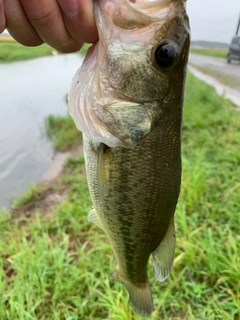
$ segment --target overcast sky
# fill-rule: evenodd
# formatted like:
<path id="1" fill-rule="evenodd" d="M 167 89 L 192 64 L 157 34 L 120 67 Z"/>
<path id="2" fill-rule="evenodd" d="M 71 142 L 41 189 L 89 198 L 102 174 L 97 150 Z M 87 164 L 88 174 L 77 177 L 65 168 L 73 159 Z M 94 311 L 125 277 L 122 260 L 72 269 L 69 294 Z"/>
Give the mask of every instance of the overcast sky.
<path id="1" fill-rule="evenodd" d="M 187 0 L 187 9 L 190 20 L 191 26 L 191 35 L 192 40 L 204 40 L 211 41 L 224 42 L 229 43 L 236 30 L 240 12 L 240 0 Z"/>

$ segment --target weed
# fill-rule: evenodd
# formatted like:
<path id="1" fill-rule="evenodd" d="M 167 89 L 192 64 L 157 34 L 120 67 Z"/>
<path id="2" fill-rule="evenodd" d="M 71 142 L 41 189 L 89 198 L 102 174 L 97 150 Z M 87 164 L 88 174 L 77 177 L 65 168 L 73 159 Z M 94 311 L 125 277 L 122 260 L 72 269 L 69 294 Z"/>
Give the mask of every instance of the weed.
<path id="1" fill-rule="evenodd" d="M 72 119 L 69 115 L 65 116 L 57 116 L 51 115 L 47 117 L 45 122 L 46 126 L 46 130 L 48 135 L 52 140 L 54 149 L 58 151 L 65 151 L 72 148 L 79 146 L 81 143 L 81 133 L 76 127 Z"/>

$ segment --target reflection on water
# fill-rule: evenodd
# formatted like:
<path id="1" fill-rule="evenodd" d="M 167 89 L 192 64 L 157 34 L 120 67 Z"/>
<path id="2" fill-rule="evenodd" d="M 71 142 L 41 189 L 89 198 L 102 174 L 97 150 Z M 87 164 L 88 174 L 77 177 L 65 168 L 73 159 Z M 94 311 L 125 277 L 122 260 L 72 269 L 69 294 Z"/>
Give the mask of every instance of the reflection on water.
<path id="1" fill-rule="evenodd" d="M 70 55 L 61 55 L 53 57 L 46 57 L 28 61 L 5 64 L 0 64 L 0 77 L 1 81 L 0 90 L 0 208 L 3 206 L 9 206 L 11 199 L 21 195 L 30 184 L 37 182 L 50 163 L 53 157 L 53 151 L 50 143 L 45 135 L 44 122 L 45 117 L 50 114 L 66 114 L 67 110 L 67 106 L 65 100 L 65 96 L 69 89 L 72 77 L 81 63 L 81 57 L 75 53 Z"/>

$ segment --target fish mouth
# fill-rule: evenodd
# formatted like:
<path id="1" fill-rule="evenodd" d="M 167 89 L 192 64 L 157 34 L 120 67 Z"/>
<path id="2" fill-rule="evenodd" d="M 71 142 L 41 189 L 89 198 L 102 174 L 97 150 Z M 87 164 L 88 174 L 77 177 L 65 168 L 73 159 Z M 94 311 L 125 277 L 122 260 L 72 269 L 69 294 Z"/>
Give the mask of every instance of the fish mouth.
<path id="1" fill-rule="evenodd" d="M 150 26 L 154 24 L 163 24 L 167 21 L 172 19 L 175 15 L 179 13 L 185 5 L 186 0 L 127 0 L 123 0 L 119 6 L 113 5 L 106 8 L 105 7 L 106 13 L 111 19 L 114 25 L 119 28 L 127 30 L 142 29 Z"/>
<path id="2" fill-rule="evenodd" d="M 155 5 L 159 6 L 161 4 L 163 6 L 168 6 L 173 3 L 180 2 L 185 2 L 188 0 L 127 0 L 131 3 L 141 7 L 147 7 L 149 8 L 157 6 Z"/>

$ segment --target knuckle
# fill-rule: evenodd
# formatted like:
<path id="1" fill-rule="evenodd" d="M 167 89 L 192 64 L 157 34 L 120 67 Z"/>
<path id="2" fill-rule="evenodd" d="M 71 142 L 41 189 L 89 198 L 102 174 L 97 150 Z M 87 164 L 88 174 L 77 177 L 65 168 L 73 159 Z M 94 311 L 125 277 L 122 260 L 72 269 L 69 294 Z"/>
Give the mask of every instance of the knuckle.
<path id="1" fill-rule="evenodd" d="M 33 25 L 37 27 L 47 27 L 53 24 L 57 18 L 57 12 L 53 11 L 37 10 L 39 11 L 37 11 L 29 17 L 30 20 Z"/>

